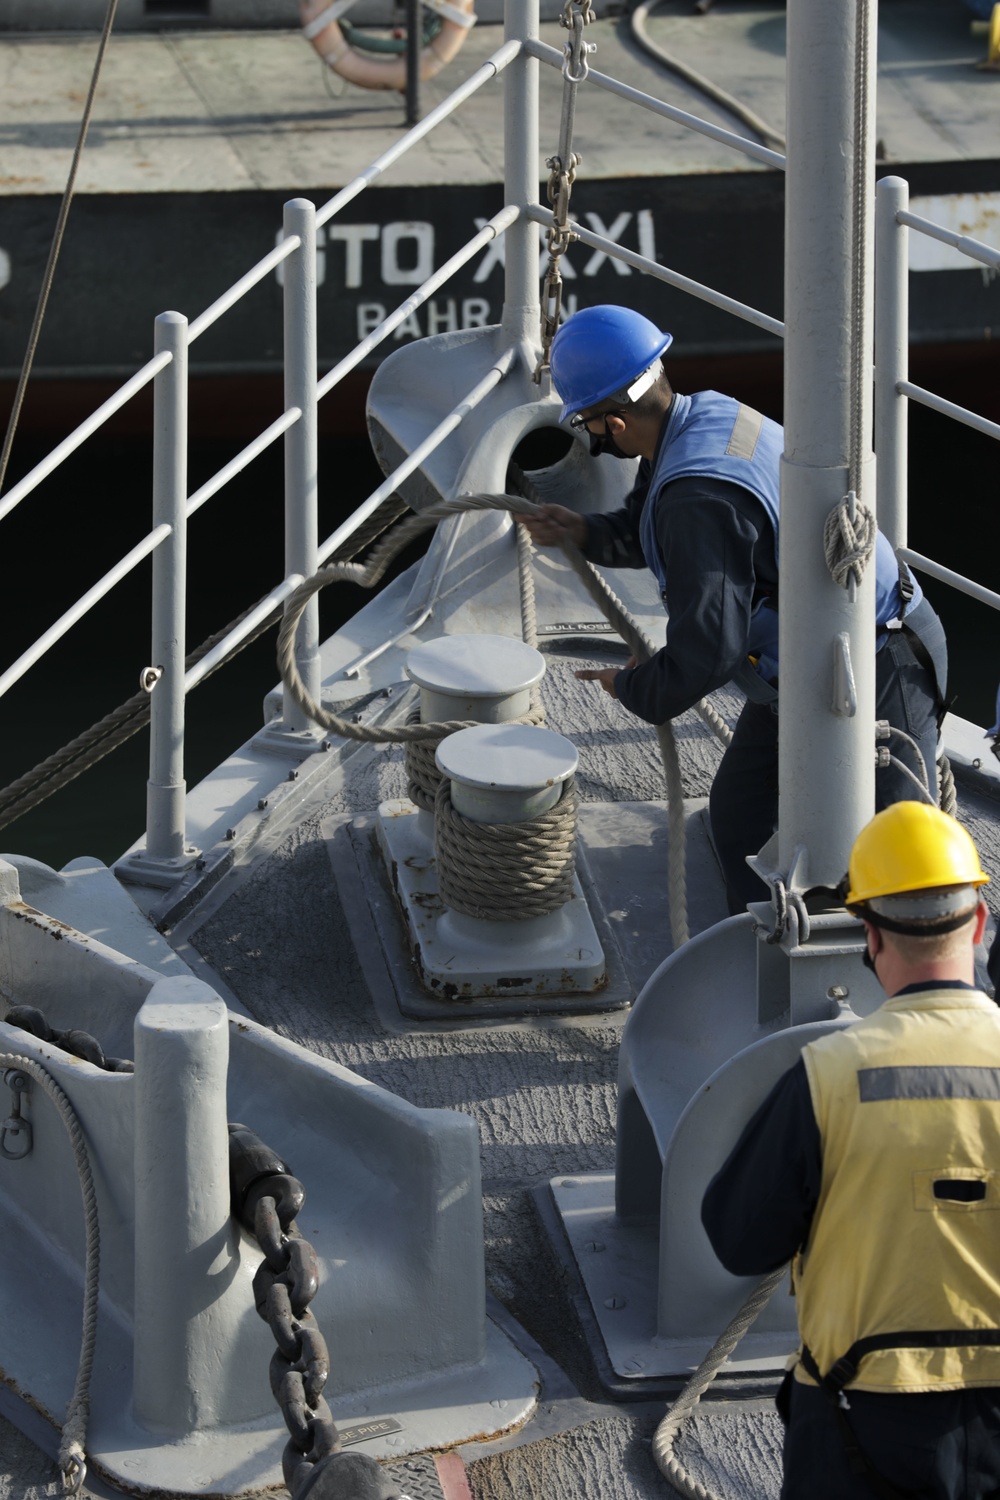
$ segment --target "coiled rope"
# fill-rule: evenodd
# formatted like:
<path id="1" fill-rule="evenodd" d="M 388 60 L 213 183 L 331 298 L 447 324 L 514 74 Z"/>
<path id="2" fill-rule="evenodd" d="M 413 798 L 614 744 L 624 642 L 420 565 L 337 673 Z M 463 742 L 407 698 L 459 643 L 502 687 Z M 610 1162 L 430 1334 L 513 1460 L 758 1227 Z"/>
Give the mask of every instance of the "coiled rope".
<path id="1" fill-rule="evenodd" d="M 834 581 L 843 588 L 859 585 L 876 544 L 877 526 L 874 513 L 859 501 L 853 490 L 828 513 L 824 527 L 824 552 L 827 565 Z"/>
<path id="2" fill-rule="evenodd" d="M 68 1134 L 80 1182 L 83 1201 L 86 1243 L 83 1319 L 80 1355 L 76 1380 L 63 1425 L 57 1460 L 63 1475 L 64 1492 L 71 1495 L 80 1492 L 86 1473 L 85 1448 L 90 1402 L 90 1385 L 96 1336 L 100 1263 L 100 1244 L 97 1202 L 87 1146 L 78 1118 L 67 1096 L 58 1083 L 38 1061 L 15 1053 L 2 1053 L 0 1057 L 0 1068 L 17 1068 L 32 1077 L 52 1099 Z"/>
<path id="3" fill-rule="evenodd" d="M 482 920 L 526 920 L 547 915 L 565 905 L 573 894 L 577 800 L 572 778 L 565 784 L 560 801 L 552 808 L 528 821 L 505 824 L 481 824 L 465 817 L 452 806 L 448 778 L 440 778 L 435 807 L 435 837 L 440 896 L 448 908 Z"/>
<path id="4" fill-rule="evenodd" d="M 767 1303 L 787 1272 L 787 1266 L 783 1265 L 762 1280 L 714 1344 L 699 1368 L 687 1383 L 660 1423 L 654 1435 L 652 1448 L 654 1459 L 660 1471 L 677 1492 L 687 1500 L 718 1500 L 717 1495 L 693 1478 L 675 1452 L 674 1446 L 682 1428 L 722 1366 Z"/>

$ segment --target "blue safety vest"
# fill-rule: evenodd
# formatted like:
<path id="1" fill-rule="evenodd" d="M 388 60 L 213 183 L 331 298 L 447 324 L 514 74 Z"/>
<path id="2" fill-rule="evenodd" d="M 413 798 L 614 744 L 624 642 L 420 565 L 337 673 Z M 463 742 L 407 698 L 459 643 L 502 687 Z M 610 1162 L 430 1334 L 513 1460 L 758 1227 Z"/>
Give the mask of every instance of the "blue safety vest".
<path id="1" fill-rule="evenodd" d="M 750 491 L 762 502 L 771 523 L 776 564 L 779 544 L 779 476 L 784 432 L 778 424 L 731 398 L 711 390 L 688 396 L 674 393 L 665 434 L 651 476 L 640 525 L 640 540 L 645 560 L 658 582 L 667 609 L 665 566 L 656 536 L 656 503 L 664 486 L 679 477 L 704 476 L 734 483 Z M 738 675 L 739 685 L 758 701 L 770 701 L 776 696 L 772 686 L 778 672 L 778 615 L 769 598 L 763 598 L 753 609 L 746 648 L 753 670 Z M 905 605 L 900 588 L 900 567 L 890 542 L 879 532 L 876 541 L 876 625 L 881 626 L 916 608 L 923 598 L 921 587 L 908 575 L 914 591 Z"/>

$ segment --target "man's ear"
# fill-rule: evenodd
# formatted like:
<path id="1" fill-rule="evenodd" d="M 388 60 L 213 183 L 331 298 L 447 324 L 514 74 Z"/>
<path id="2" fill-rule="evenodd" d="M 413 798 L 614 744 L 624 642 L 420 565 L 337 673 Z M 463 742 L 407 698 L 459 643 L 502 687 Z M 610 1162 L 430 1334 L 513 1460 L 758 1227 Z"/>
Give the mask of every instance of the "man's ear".
<path id="1" fill-rule="evenodd" d="M 875 925 L 866 921 L 864 924 L 866 936 L 866 944 L 870 956 L 873 960 L 881 950 L 883 945 L 881 933 Z"/>
<path id="2" fill-rule="evenodd" d="M 975 945 L 979 945 L 982 941 L 989 912 L 984 900 L 980 896 L 976 914 L 976 923 L 973 940 Z"/>
<path id="3" fill-rule="evenodd" d="M 626 428 L 626 423 L 619 413 L 610 413 L 605 416 L 605 423 L 609 432 L 616 436 L 624 432 Z"/>

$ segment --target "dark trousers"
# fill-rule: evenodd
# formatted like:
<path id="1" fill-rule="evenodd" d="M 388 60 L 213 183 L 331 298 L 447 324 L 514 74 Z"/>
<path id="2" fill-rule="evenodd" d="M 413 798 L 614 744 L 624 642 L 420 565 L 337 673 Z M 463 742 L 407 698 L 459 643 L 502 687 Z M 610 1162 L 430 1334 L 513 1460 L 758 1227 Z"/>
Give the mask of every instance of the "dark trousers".
<path id="1" fill-rule="evenodd" d="M 893 1487 L 914 1500 L 1000 1500 L 1000 1390 L 992 1387 L 950 1392 L 890 1395 L 848 1391 L 850 1408 L 846 1415 L 865 1458 Z M 830 1402 L 818 1389 L 793 1382 L 789 1425 L 785 1436 L 782 1500 L 872 1500 L 875 1492 L 866 1479 L 852 1472 Z"/>
<path id="2" fill-rule="evenodd" d="M 747 702 L 736 724 L 733 740 L 723 756 L 711 789 L 710 816 L 714 842 L 722 866 L 730 912 L 744 911 L 749 901 L 768 900 L 769 890 L 745 864 L 746 856 L 756 854 L 773 834 L 778 818 L 778 721 L 776 706 Z M 921 746 L 933 794 L 936 798 L 935 770 L 937 749 L 936 694 L 933 674 L 917 660 L 904 633 L 892 631 L 876 658 L 876 716 L 905 731 Z M 896 801 L 920 798 L 916 789 L 904 774 L 892 766 L 876 771 L 876 812 Z M 892 754 L 919 775 L 915 757 L 907 744 L 894 737 L 888 744 Z"/>

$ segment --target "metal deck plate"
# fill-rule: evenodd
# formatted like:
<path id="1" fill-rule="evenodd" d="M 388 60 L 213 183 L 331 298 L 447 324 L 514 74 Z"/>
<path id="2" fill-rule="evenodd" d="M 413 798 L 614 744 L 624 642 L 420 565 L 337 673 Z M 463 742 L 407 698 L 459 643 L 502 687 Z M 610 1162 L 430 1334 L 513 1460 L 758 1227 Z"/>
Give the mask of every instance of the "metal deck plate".
<path id="1" fill-rule="evenodd" d="M 546 917 L 514 922 L 477 923 L 478 934 L 446 930 L 452 920 L 439 896 L 435 849 L 426 836 L 415 805 L 397 798 L 380 805 L 376 827 L 378 840 L 405 916 L 418 966 L 427 987 L 455 1002 L 535 999 L 541 996 L 560 996 L 566 1003 L 603 998 L 606 976 L 604 955 L 578 876 L 573 879 L 573 895 L 562 908 Z"/>
<path id="2" fill-rule="evenodd" d="M 357 890 L 359 883 L 367 900 L 368 914 L 400 1014 L 419 1021 L 500 1020 L 535 1014 L 586 1014 L 622 1010 L 630 1004 L 636 989 L 626 972 L 612 931 L 593 883 L 582 851 L 578 850 L 578 876 L 606 962 L 607 983 L 591 993 L 499 995 L 474 999 L 462 997 L 451 999 L 431 992 L 420 983 L 396 895 L 391 889 L 385 862 L 375 840 L 376 816 L 364 815 L 349 822 L 348 839 L 338 838 L 336 820 L 327 820 L 323 826 L 345 912 L 350 907 L 358 952 L 370 963 L 372 935 L 359 932 Z"/>
<path id="3" fill-rule="evenodd" d="M 558 1253 L 567 1246 L 586 1291 L 604 1349 L 596 1351 L 599 1366 L 604 1356 L 618 1382 L 641 1384 L 653 1380 L 685 1380 L 698 1368 L 722 1328 L 688 1339 L 664 1339 L 656 1335 L 659 1239 L 658 1226 L 623 1226 L 615 1215 L 613 1173 L 558 1177 L 550 1182 L 551 1196 L 565 1236 L 564 1246 L 554 1245 Z M 756 1333 L 751 1328 L 717 1378 L 757 1386 L 781 1373 L 796 1343 L 788 1334 Z"/>
<path id="4" fill-rule="evenodd" d="M 399 1487 L 402 1500 L 472 1500 L 462 1460 L 456 1453 L 437 1455 L 423 1455 L 385 1466 L 386 1473 Z"/>

